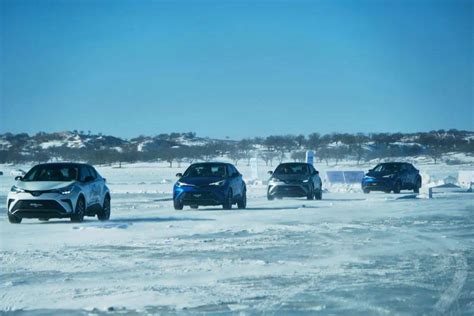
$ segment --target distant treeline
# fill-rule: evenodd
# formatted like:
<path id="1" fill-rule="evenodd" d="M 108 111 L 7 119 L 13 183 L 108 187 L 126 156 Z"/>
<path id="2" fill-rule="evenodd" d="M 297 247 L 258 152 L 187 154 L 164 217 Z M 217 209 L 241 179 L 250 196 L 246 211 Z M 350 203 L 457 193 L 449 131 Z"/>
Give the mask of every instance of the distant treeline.
<path id="1" fill-rule="evenodd" d="M 456 152 L 470 154 L 474 154 L 474 132 L 451 129 L 416 133 L 386 133 L 358 134 L 338 133 L 326 134 L 312 133 L 308 135 L 279 135 L 264 137 L 247 138 L 240 140 L 220 140 L 196 137 L 195 133 L 183 133 L 161 134 L 157 136 L 142 136 L 128 140 L 100 134 L 96 135 L 79 131 L 56 133 L 39 133 L 35 135 L 6 133 L 0 136 L 0 163 L 45 162 L 53 160 L 86 161 L 95 164 L 128 163 L 142 161 L 167 161 L 171 167 L 174 163 L 188 162 L 189 163 L 200 160 L 207 161 L 225 156 L 233 160 L 235 164 L 242 162 L 249 164 L 252 157 L 257 157 L 268 165 L 272 165 L 274 161 L 280 161 L 288 157 L 296 161 L 304 160 L 306 150 L 314 150 L 317 161 L 327 163 L 350 159 L 359 162 L 376 158 L 399 157 L 410 157 L 424 155 L 431 157 L 435 163 L 446 153 Z"/>

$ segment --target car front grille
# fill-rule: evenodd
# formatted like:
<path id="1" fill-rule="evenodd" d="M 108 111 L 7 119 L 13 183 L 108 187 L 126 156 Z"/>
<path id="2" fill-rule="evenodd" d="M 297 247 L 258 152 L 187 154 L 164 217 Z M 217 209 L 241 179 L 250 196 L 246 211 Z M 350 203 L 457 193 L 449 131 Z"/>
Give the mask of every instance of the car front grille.
<path id="1" fill-rule="evenodd" d="M 47 210 L 53 210 L 62 212 L 66 212 L 65 210 L 57 201 L 53 200 L 19 200 L 13 207 L 11 211 L 12 212 L 14 212 L 18 210 L 32 210 L 36 211 Z"/>

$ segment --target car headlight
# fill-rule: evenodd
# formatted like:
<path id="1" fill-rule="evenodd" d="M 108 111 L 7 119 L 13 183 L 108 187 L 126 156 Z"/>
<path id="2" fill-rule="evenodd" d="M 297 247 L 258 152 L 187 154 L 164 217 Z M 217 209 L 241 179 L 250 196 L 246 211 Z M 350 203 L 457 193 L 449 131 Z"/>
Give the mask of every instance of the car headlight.
<path id="1" fill-rule="evenodd" d="M 368 176 L 364 176 L 365 181 L 366 180 L 371 180 L 376 178 L 369 176 Z"/>
<path id="2" fill-rule="evenodd" d="M 74 185 L 72 185 L 59 189 L 53 191 L 56 193 L 60 193 L 58 194 L 66 195 L 71 194 L 75 187 Z"/>
<path id="3" fill-rule="evenodd" d="M 190 184 L 178 181 L 177 183 L 176 181 L 176 186 L 179 187 L 189 186 L 193 186 L 194 185 Z"/>
<path id="4" fill-rule="evenodd" d="M 309 181 L 309 179 L 304 180 L 301 182 L 305 183 L 308 183 Z"/>
<path id="5" fill-rule="evenodd" d="M 211 186 L 220 186 L 224 185 L 225 181 L 226 180 L 223 180 L 216 182 L 208 184 Z"/>
<path id="6" fill-rule="evenodd" d="M 11 187 L 10 192 L 18 193 L 22 193 L 26 191 L 25 190 L 17 187 L 17 185 L 16 187 L 15 185 Z"/>

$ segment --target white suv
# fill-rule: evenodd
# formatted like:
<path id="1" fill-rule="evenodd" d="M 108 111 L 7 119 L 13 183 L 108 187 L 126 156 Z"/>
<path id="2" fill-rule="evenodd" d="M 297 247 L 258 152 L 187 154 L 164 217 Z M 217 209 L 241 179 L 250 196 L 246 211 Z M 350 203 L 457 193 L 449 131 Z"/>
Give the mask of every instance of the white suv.
<path id="1" fill-rule="evenodd" d="M 108 220 L 110 216 L 110 192 L 106 184 L 106 179 L 100 176 L 96 170 L 91 165 L 76 163 L 49 163 L 36 165 L 23 176 L 16 176 L 17 183 L 11 189 L 7 198 L 7 206 L 8 218 L 11 223 L 20 223 L 23 218 L 37 218 L 41 220 L 48 220 L 52 218 L 69 218 L 74 222 L 81 222 L 85 216 L 97 216 L 99 220 Z"/>

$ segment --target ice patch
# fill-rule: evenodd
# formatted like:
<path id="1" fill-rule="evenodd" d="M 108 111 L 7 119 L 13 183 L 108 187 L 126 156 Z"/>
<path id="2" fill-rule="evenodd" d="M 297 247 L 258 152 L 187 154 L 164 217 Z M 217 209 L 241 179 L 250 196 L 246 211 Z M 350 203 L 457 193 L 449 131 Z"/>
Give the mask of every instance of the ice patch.
<path id="1" fill-rule="evenodd" d="M 73 228 L 71 229 L 77 230 L 96 229 L 125 229 L 130 228 L 128 227 L 134 224 L 130 223 L 105 223 L 103 224 L 93 224 L 85 226 L 73 226 Z"/>

